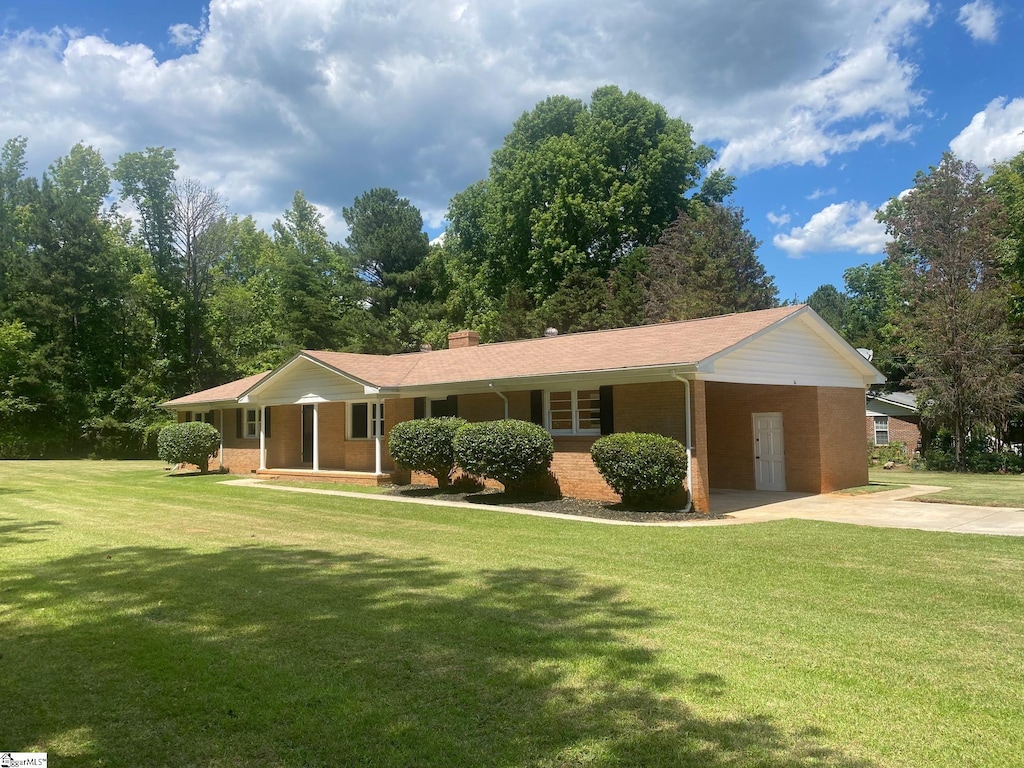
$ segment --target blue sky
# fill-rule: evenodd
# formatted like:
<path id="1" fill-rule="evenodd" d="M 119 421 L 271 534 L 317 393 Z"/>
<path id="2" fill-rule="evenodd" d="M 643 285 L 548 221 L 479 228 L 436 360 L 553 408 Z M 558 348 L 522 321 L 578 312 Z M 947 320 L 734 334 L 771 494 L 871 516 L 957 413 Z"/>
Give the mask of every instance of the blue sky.
<path id="1" fill-rule="evenodd" d="M 729 1 L 483 0 L 288 0 L 234 0 L 141 2 L 71 0 L 0 1 L 0 140 L 21 134 L 29 137 L 30 172 L 38 174 L 79 140 L 95 146 L 111 163 L 123 152 L 154 146 L 175 147 L 182 173 L 217 189 L 236 213 L 251 214 L 266 228 L 286 209 L 296 188 L 321 207 L 332 238 L 346 237 L 340 209 L 372 186 L 392 186 L 422 209 L 432 234 L 440 233 L 449 197 L 486 174 L 490 155 L 519 115 L 552 93 L 586 98 L 599 85 L 611 83 L 642 93 L 693 125 L 695 137 L 717 149 L 720 163 L 738 178 L 733 203 L 743 207 L 783 298 L 804 298 L 821 283 L 841 284 L 845 268 L 880 259 L 886 238 L 872 213 L 951 148 L 983 169 L 1024 149 L 1024 9 L 1013 0 L 934 2 L 927 0 L 777 0 L 767 3 Z"/>

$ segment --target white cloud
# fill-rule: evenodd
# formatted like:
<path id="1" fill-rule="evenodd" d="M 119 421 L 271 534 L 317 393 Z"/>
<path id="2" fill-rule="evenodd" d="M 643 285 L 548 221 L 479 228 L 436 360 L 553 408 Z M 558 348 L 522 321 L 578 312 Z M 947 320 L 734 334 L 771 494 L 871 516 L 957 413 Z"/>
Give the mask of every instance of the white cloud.
<path id="1" fill-rule="evenodd" d="M 783 227 L 791 221 L 791 215 L 788 213 L 777 214 L 773 212 L 768 212 L 766 216 L 769 222 L 777 227 Z"/>
<path id="2" fill-rule="evenodd" d="M 124 151 L 153 146 L 176 147 L 182 175 L 193 175 L 220 192 L 238 212 L 285 210 L 298 187 L 326 207 L 339 210 L 372 186 L 392 186 L 422 209 L 429 222 L 441 222 L 450 196 L 487 173 L 490 156 L 519 114 L 552 93 L 586 98 L 594 88 L 611 82 L 643 93 L 694 124 L 696 139 L 722 144 L 721 162 L 733 172 L 788 163 L 817 163 L 870 142 L 904 140 L 914 132 L 910 120 L 924 99 L 915 87 L 917 69 L 902 53 L 914 31 L 929 21 L 926 0 L 781 0 L 775 3 L 623 3 L 612 0 L 521 0 L 510 4 L 444 0 L 393 0 L 375 4 L 314 0 L 211 0 L 202 26 L 173 25 L 169 39 L 187 50 L 161 61 L 144 45 L 119 45 L 66 30 L 9 32 L 0 38 L 0 136 L 28 135 L 29 159 L 36 174 L 79 139 L 95 145 L 111 161 Z"/>
<path id="3" fill-rule="evenodd" d="M 975 114 L 970 123 L 950 143 L 950 148 L 962 159 L 969 160 L 982 169 L 988 167 L 995 161 L 1007 160 L 1024 150 L 1024 98 L 1018 98 L 1009 102 L 1004 98 L 997 98 L 990 102 L 983 111 Z"/>
<path id="4" fill-rule="evenodd" d="M 831 187 L 827 189 L 816 189 L 805 198 L 809 200 L 814 200 L 829 196 L 835 195 L 837 191 L 836 187 Z"/>
<path id="5" fill-rule="evenodd" d="M 173 25 L 168 28 L 169 39 L 172 44 L 178 47 L 187 48 L 192 46 L 201 39 L 202 35 L 201 30 L 187 23 L 179 23 Z"/>
<path id="6" fill-rule="evenodd" d="M 975 41 L 994 43 L 997 39 L 999 11 L 987 0 L 975 0 L 960 7 L 957 20 Z"/>
<path id="7" fill-rule="evenodd" d="M 778 234 L 773 239 L 773 244 L 792 258 L 799 258 L 812 253 L 856 252 L 862 254 L 881 254 L 888 240 L 884 225 L 875 220 L 876 209 L 865 202 L 848 201 L 830 205 L 813 215 L 805 225 L 793 228 L 789 234 Z"/>

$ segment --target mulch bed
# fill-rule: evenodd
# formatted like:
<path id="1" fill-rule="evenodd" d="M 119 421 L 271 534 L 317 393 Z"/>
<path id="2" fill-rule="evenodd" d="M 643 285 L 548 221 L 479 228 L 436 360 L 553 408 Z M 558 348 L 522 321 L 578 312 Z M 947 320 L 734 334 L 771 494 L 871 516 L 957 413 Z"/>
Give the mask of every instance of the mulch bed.
<path id="1" fill-rule="evenodd" d="M 395 486 L 386 493 L 393 495 L 466 502 L 483 505 L 506 506 L 569 515 L 636 522 L 675 522 L 695 520 L 722 519 L 727 515 L 683 512 L 676 510 L 640 510 L 628 508 L 619 503 L 585 500 L 565 497 L 556 499 L 546 496 L 510 495 L 495 489 L 486 488 L 482 490 L 441 492 L 435 487 L 419 485 Z"/>

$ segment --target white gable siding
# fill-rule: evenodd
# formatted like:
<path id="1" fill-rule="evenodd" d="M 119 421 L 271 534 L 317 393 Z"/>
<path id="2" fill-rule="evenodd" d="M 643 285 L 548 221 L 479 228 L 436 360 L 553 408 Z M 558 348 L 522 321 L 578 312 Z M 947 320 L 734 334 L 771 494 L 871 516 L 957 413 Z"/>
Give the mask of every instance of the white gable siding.
<path id="1" fill-rule="evenodd" d="M 322 366 L 306 360 L 299 360 L 291 367 L 280 372 L 260 391 L 250 399 L 265 405 L 324 402 L 365 399 L 364 387 Z"/>
<path id="2" fill-rule="evenodd" d="M 790 322 L 774 328 L 714 360 L 711 369 L 701 376 L 704 380 L 760 384 L 845 387 L 865 388 L 864 374 L 804 322 Z"/>

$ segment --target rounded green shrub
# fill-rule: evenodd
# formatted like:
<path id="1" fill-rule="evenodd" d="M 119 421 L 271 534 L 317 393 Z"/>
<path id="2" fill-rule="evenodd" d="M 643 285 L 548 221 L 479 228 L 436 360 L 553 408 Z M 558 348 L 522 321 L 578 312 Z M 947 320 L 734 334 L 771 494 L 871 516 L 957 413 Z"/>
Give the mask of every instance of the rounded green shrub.
<path id="1" fill-rule="evenodd" d="M 592 446 L 591 457 L 599 472 L 626 504 L 633 506 L 655 506 L 665 504 L 678 493 L 687 474 L 687 457 L 685 447 L 679 442 L 667 436 L 645 433 L 619 433 L 600 438 Z"/>
<path id="2" fill-rule="evenodd" d="M 507 492 L 522 491 L 526 485 L 543 476 L 549 468 L 553 457 L 553 441 L 550 435 L 542 426 L 529 422 L 509 419 L 505 420 L 466 424 L 458 431 L 454 439 L 455 461 L 462 469 L 471 474 L 496 480 L 502 484 Z"/>
<path id="3" fill-rule="evenodd" d="M 424 472 L 436 478 L 439 488 L 444 489 L 449 486 L 456 467 L 453 444 L 456 432 L 468 423 L 463 419 L 452 417 L 420 419 L 398 423 L 389 432 L 388 450 L 392 458 L 398 465 L 412 470 Z"/>
<path id="4" fill-rule="evenodd" d="M 162 429 L 157 440 L 158 455 L 161 460 L 172 464 L 183 463 L 192 464 L 198 467 L 201 473 L 207 473 L 209 469 L 209 460 L 218 453 L 220 442 L 220 435 L 216 428 L 209 424 L 201 422 L 187 422 L 189 423 L 173 424 Z"/>

